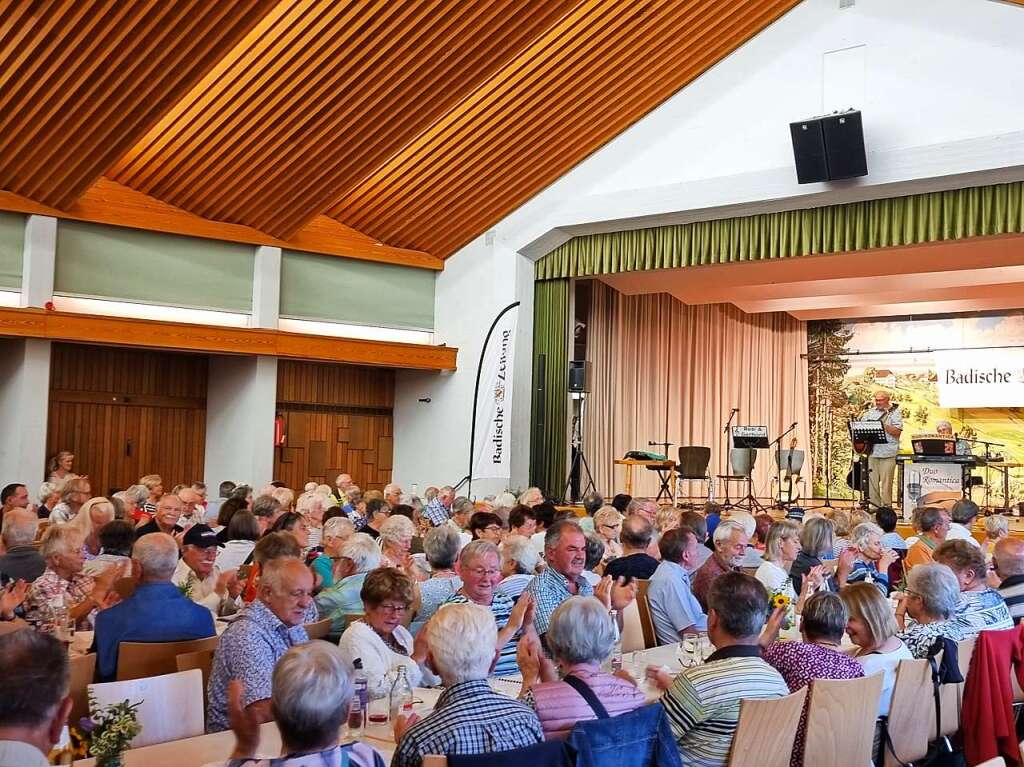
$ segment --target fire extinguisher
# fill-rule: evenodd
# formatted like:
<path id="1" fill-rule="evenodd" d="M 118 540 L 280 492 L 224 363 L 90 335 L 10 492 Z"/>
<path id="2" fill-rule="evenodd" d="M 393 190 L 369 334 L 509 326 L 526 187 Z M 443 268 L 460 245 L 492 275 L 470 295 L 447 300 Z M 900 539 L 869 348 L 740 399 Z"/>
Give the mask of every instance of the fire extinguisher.
<path id="1" fill-rule="evenodd" d="M 286 443 L 285 424 L 285 418 L 279 413 L 275 416 L 274 427 L 274 447 L 284 447 Z"/>

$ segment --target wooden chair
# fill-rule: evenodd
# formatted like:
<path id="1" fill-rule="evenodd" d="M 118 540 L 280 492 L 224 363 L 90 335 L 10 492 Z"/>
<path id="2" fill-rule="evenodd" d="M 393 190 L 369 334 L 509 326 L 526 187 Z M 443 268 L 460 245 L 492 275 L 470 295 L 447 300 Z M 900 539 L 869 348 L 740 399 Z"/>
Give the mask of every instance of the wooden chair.
<path id="1" fill-rule="evenodd" d="M 960 729 L 960 716 L 965 683 L 941 685 L 941 711 L 942 719 L 941 734 L 948 736 L 954 735 Z M 958 642 L 958 665 L 962 675 L 966 679 L 976 643 L 976 637 Z"/>
<path id="2" fill-rule="evenodd" d="M 643 649 L 649 649 L 658 646 L 657 639 L 649 604 L 648 597 L 649 580 L 637 579 L 637 594 L 636 603 L 639 616 L 643 642 L 644 646 Z"/>
<path id="3" fill-rule="evenodd" d="M 812 684 L 809 698 L 804 759 L 804 767 L 817 767 L 821 765 L 865 765 L 871 763 L 876 718 L 883 680 L 879 673 L 864 678 L 843 680 L 816 679 Z"/>
<path id="4" fill-rule="evenodd" d="M 177 672 L 186 671 L 194 669 L 198 669 L 202 675 L 202 683 L 204 706 L 204 712 L 207 706 L 207 688 L 212 666 L 214 650 L 212 649 L 198 651 L 180 654 L 176 656 L 176 662 Z"/>
<path id="5" fill-rule="evenodd" d="M 332 624 L 332 619 L 328 618 L 303 625 L 310 640 L 323 639 L 329 634 Z"/>
<path id="6" fill-rule="evenodd" d="M 897 668 L 889 713 L 888 728 L 893 749 L 884 748 L 883 767 L 895 767 L 921 759 L 927 752 L 929 742 L 935 733 L 934 712 L 931 671 L 928 661 L 923 659 L 902 660 Z"/>
<path id="7" fill-rule="evenodd" d="M 213 651 L 216 647 L 219 638 L 214 636 L 203 639 L 171 642 L 144 643 L 140 642 L 123 642 L 119 644 L 116 680 L 122 681 L 173 673 L 177 671 L 177 655 L 205 650 Z"/>
<path id="8" fill-rule="evenodd" d="M 630 653 L 646 649 L 641 621 L 639 613 L 638 600 L 633 600 L 623 611 L 622 648 L 624 653 Z"/>
<path id="9" fill-rule="evenodd" d="M 776 699 L 746 699 L 741 701 L 739 716 L 729 755 L 728 767 L 746 767 L 755 764 L 759 767 L 789 767 L 794 741 L 807 693 L 806 687 L 785 697 Z"/>
<path id="10" fill-rule="evenodd" d="M 109 705 L 127 700 L 131 702 L 142 702 L 137 711 L 138 720 L 142 727 L 141 733 L 132 741 L 130 748 L 138 748 L 149 745 L 198 736 L 204 733 L 204 710 L 202 704 L 202 674 L 198 669 L 158 676 L 90 685 L 90 689 L 100 705 Z"/>
<path id="11" fill-rule="evenodd" d="M 97 656 L 94 652 L 85 655 L 70 657 L 70 694 L 73 704 L 69 717 L 69 722 L 76 723 L 81 718 L 88 715 L 89 711 L 88 704 L 88 686 L 94 682 Z"/>

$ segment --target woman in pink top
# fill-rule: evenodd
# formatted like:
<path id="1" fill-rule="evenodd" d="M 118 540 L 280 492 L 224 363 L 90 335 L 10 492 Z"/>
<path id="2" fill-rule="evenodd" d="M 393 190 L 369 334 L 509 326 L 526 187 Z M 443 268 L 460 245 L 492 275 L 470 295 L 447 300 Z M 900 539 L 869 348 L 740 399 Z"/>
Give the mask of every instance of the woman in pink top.
<path id="1" fill-rule="evenodd" d="M 610 657 L 615 639 L 615 632 L 607 608 L 595 597 L 574 596 L 562 603 L 552 614 L 546 638 L 554 663 L 545 656 L 535 633 L 530 632 L 520 640 L 517 654 L 519 666 L 523 676 L 521 699 L 536 710 L 547 740 L 564 739 L 578 721 L 596 719 L 597 715 L 581 694 L 568 683 L 559 679 L 558 670 L 588 687 L 612 717 L 631 711 L 645 704 L 645 696 L 632 681 L 600 670 L 601 664 Z"/>

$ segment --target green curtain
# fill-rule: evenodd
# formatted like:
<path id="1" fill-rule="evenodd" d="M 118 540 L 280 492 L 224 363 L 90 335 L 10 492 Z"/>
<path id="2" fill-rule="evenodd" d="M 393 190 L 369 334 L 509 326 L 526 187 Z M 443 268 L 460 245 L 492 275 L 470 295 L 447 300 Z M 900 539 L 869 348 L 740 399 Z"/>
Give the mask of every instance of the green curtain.
<path id="1" fill-rule="evenodd" d="M 569 315 L 570 279 L 536 281 L 534 300 L 533 401 L 531 435 L 531 482 L 549 494 L 559 497 L 564 487 L 566 468 L 568 396 L 568 363 L 570 331 Z M 544 357 L 543 391 L 539 391 L 540 361 Z"/>
<path id="2" fill-rule="evenodd" d="M 575 237 L 536 262 L 536 279 L 545 280 L 633 271 L 784 258 L 803 255 L 837 253 L 891 246 L 902 246 L 1024 231 L 1024 182 L 1009 183 L 807 209 Z"/>

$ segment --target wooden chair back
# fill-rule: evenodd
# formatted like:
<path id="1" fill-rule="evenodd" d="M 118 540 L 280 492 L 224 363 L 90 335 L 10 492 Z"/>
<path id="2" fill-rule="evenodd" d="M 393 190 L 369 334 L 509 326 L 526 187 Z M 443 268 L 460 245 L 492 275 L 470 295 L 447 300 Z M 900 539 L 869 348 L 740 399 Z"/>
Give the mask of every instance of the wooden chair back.
<path id="1" fill-rule="evenodd" d="M 198 669 L 202 675 L 202 683 L 204 706 L 204 712 L 207 707 L 207 689 L 213 661 L 214 649 L 207 649 L 176 655 L 176 662 L 177 672 L 186 671 L 194 669 Z"/>
<path id="2" fill-rule="evenodd" d="M 645 650 L 645 644 L 637 599 L 630 603 L 623 611 L 622 650 L 627 653 Z"/>
<path id="3" fill-rule="evenodd" d="M 423 767 L 447 767 L 447 756 L 443 755 L 424 755 L 422 758 L 422 763 Z"/>
<path id="4" fill-rule="evenodd" d="M 930 664 L 924 659 L 902 660 L 897 667 L 889 713 L 888 729 L 893 749 L 884 748 L 884 767 L 899 767 L 903 764 L 920 760 L 927 752 L 929 742 L 935 735 L 933 692 Z"/>
<path id="5" fill-rule="evenodd" d="M 198 669 L 139 679 L 95 684 L 89 686 L 99 705 L 109 705 L 128 700 L 132 703 L 142 701 L 137 713 L 142 730 L 131 743 L 130 748 L 135 748 L 198 736 L 204 733 L 204 709 L 202 703 L 202 674 Z"/>
<path id="6" fill-rule="evenodd" d="M 941 713 L 942 719 L 941 734 L 948 736 L 954 735 L 960 729 L 960 716 L 965 683 L 941 685 Z M 966 681 L 977 638 L 971 638 L 958 642 L 958 665 L 962 675 Z"/>
<path id="7" fill-rule="evenodd" d="M 123 642 L 119 644 L 116 680 L 121 681 L 151 677 L 177 672 L 177 655 L 205 650 L 213 651 L 216 647 L 219 638 L 215 636 L 202 639 L 173 642 L 144 643 L 140 642 Z"/>
<path id="8" fill-rule="evenodd" d="M 746 699 L 741 701 L 738 721 L 729 754 L 728 767 L 744 767 L 755 764 L 759 767 L 789 767 L 794 741 L 807 694 L 807 687 L 782 698 L 772 699 Z"/>
<path id="9" fill-rule="evenodd" d="M 803 763 L 805 767 L 817 767 L 821 765 L 866 765 L 871 762 L 877 713 L 883 680 L 882 673 L 861 678 L 842 680 L 816 679 L 811 685 L 806 726 L 805 750 Z"/>
<path id="10" fill-rule="evenodd" d="M 650 649 L 659 645 L 658 644 L 649 602 L 648 597 L 649 580 L 637 579 L 637 593 L 636 602 L 639 615 L 643 643 L 644 645 L 643 649 Z"/>
<path id="11" fill-rule="evenodd" d="M 69 718 L 70 722 L 77 723 L 79 719 L 89 714 L 88 701 L 88 686 L 94 682 L 97 656 L 94 652 L 84 655 L 70 657 L 70 688 L 69 693 L 73 703 Z"/>
<path id="12" fill-rule="evenodd" d="M 311 623 L 305 624 L 304 627 L 310 640 L 323 639 L 327 636 L 330 631 L 332 624 L 332 619 L 327 618 Z"/>

